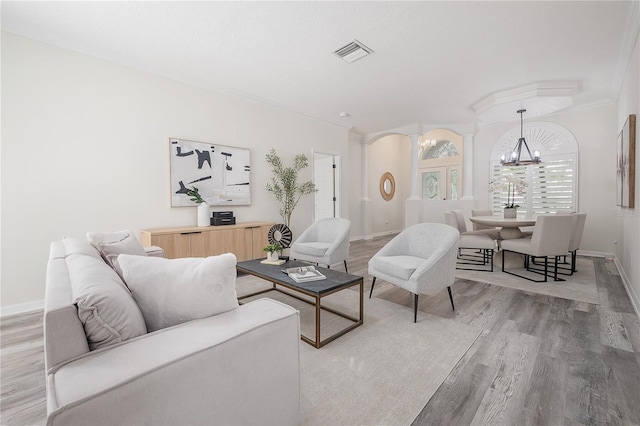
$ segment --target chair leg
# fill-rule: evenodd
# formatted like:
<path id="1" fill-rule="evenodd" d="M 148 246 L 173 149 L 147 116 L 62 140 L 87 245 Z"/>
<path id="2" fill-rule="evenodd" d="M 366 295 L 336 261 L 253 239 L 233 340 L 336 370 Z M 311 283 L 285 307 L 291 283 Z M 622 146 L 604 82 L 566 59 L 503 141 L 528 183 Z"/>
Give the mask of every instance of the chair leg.
<path id="1" fill-rule="evenodd" d="M 371 286 L 369 298 L 371 298 L 376 279 L 376 277 L 373 277 L 372 284 Z"/>
<path id="2" fill-rule="evenodd" d="M 347 261 L 345 260 L 344 259 L 345 272 L 348 273 L 347 265 Z"/>
<path id="3" fill-rule="evenodd" d="M 414 323 L 418 322 L 417 321 L 417 316 L 418 298 L 418 294 L 414 294 Z"/>
<path id="4" fill-rule="evenodd" d="M 452 307 L 452 308 L 455 312 L 455 308 L 452 296 L 451 288 L 449 285 L 447 288 L 450 300 Z"/>
<path id="5" fill-rule="evenodd" d="M 544 282 L 547 282 L 548 274 L 548 258 L 549 257 L 545 256 L 544 270 L 544 274 L 545 278 L 544 277 Z M 556 258 L 557 260 L 557 257 Z M 557 264 L 556 265 L 557 267 Z"/>

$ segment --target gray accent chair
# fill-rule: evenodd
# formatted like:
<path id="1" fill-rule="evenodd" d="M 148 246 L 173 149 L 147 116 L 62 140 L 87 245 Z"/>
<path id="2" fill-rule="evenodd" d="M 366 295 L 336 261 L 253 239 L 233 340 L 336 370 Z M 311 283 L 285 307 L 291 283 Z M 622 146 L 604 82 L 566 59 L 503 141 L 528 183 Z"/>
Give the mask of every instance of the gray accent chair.
<path id="1" fill-rule="evenodd" d="M 538 217 L 531 237 L 502 240 L 501 244 L 502 250 L 502 271 L 506 273 L 537 282 L 546 282 L 550 276 L 548 257 L 554 258 L 554 270 L 553 275 L 554 281 L 563 281 L 558 275 L 558 258 L 568 253 L 575 219 L 572 215 L 544 215 Z M 524 266 L 528 271 L 543 275 L 545 279 L 535 280 L 526 276 L 505 270 L 505 252 L 512 252 L 524 254 Z M 540 270 L 530 265 L 540 258 L 544 263 L 544 269 Z"/>
<path id="2" fill-rule="evenodd" d="M 495 241 L 490 235 L 486 234 L 463 233 L 459 228 L 459 223 L 453 210 L 444 212 L 446 224 L 456 229 L 460 232 L 458 247 L 458 256 L 456 264 L 456 269 L 465 270 L 473 270 L 493 272 L 493 268 L 494 264 L 493 260 L 495 245 Z M 473 249 L 473 253 L 468 252 Z"/>
<path id="3" fill-rule="evenodd" d="M 459 232 L 451 226 L 437 223 L 420 223 L 412 226 L 404 230 L 390 241 L 371 258 L 368 263 L 368 271 L 373 278 L 370 294 L 371 298 L 377 277 L 414 294 L 414 322 L 417 321 L 418 294 L 431 294 L 443 288 L 447 288 L 452 307 L 455 310 L 450 286 L 454 283 Z"/>
<path id="4" fill-rule="evenodd" d="M 347 264 L 349 245 L 349 240 L 351 224 L 349 220 L 341 218 L 326 218 L 317 221 L 310 226 L 295 240 L 290 249 L 290 259 L 299 260 L 315 263 L 319 265 L 327 265 L 328 269 L 332 265 L 340 262 L 344 263 L 345 269 L 348 273 Z"/>

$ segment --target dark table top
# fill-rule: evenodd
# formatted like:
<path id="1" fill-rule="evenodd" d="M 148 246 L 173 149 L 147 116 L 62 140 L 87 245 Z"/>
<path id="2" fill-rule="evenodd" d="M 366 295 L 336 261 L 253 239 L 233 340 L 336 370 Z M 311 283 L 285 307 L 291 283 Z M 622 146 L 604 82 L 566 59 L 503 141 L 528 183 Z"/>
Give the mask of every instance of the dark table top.
<path id="1" fill-rule="evenodd" d="M 264 259 L 254 259 L 256 260 L 243 261 L 237 263 L 237 270 L 241 272 L 248 273 L 270 281 L 297 288 L 304 292 L 320 295 L 331 292 L 337 289 L 349 287 L 358 283 L 363 279 L 363 277 L 339 271 L 321 267 L 315 268 L 328 278 L 321 280 L 298 283 L 291 279 L 286 273 L 282 272 L 283 269 L 302 266 L 309 266 L 308 263 L 290 260 L 281 265 L 272 265 L 259 263 Z"/>

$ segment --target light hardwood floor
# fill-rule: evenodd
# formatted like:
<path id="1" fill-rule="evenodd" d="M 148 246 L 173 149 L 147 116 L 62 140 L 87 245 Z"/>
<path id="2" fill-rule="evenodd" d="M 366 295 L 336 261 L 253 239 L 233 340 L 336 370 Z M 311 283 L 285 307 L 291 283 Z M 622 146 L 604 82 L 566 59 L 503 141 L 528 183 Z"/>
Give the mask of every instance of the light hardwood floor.
<path id="1" fill-rule="evenodd" d="M 480 283 L 459 281 L 452 287 L 456 309 L 452 312 L 446 290 L 430 297 L 421 296 L 419 310 L 481 328 L 483 332 L 414 421 L 414 425 L 521 424 L 567 425 L 590 424 L 640 424 L 640 324 L 612 261 L 594 257 L 600 306 Z M 1 350 L 0 378 L 1 382 L 0 425 L 42 425 L 46 416 L 43 354 L 42 311 L 3 319 L 0 324 Z M 371 283 L 366 269 L 369 258 L 392 237 L 388 236 L 350 244 L 349 272 L 365 276 L 367 290 Z M 412 297 L 405 291 L 379 281 L 376 285 L 377 297 L 412 307 Z"/>

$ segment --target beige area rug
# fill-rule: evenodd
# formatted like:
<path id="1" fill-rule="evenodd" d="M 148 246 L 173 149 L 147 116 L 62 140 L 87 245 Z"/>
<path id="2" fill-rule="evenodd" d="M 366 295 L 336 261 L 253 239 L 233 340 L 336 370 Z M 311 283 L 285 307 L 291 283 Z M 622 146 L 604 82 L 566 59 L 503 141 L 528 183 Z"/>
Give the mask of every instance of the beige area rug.
<path id="1" fill-rule="evenodd" d="M 559 275 L 564 281 L 555 281 L 551 279 L 547 282 L 538 283 L 501 272 L 501 252 L 494 257 L 494 272 L 456 270 L 456 278 L 485 283 L 541 294 L 594 304 L 599 304 L 599 298 L 596 283 L 594 264 L 591 259 L 578 257 L 577 262 L 577 272 L 571 276 Z M 522 257 L 513 253 L 508 253 L 511 259 L 507 258 L 505 268 L 510 271 L 536 279 L 543 279 L 542 275 L 531 273 L 522 268 Z"/>
<path id="2" fill-rule="evenodd" d="M 301 425 L 407 425 L 412 422 L 479 335 L 480 329 L 421 312 L 417 323 L 413 324 L 413 309 L 373 297 L 364 296 L 364 324 L 319 349 L 313 347 L 301 341 L 300 367 L 301 371 Z M 256 297 L 268 297 L 288 303 L 300 311 L 302 333 L 310 337 L 314 336 L 314 308 L 310 305 L 274 291 Z M 323 304 L 357 317 L 358 292 L 348 289 L 323 298 Z M 324 336 L 330 334 L 350 323 L 341 317 L 323 311 L 321 321 Z M 257 287 L 268 288 L 271 284 L 251 276 L 240 276 L 237 285 L 239 295 L 255 291 Z"/>

